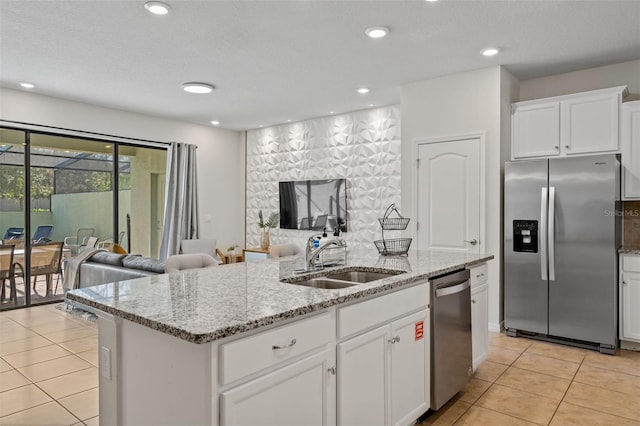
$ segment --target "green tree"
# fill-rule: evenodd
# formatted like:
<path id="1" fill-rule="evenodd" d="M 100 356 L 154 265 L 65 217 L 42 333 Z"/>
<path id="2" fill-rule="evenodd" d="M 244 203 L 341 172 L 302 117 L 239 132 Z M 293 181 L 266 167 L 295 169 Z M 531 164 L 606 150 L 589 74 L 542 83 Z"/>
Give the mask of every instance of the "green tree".
<path id="1" fill-rule="evenodd" d="M 21 211 L 24 207 L 25 179 L 24 168 L 20 166 L 4 165 L 0 165 L 0 198 L 19 200 Z M 51 169 L 33 167 L 31 170 L 31 198 L 47 198 L 51 196 L 53 185 L 53 174 Z"/>

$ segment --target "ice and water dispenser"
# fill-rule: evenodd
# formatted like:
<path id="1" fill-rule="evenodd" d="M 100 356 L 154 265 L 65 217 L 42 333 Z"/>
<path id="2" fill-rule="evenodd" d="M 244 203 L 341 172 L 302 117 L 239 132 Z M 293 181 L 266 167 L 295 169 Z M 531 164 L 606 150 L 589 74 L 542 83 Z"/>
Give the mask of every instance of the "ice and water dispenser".
<path id="1" fill-rule="evenodd" d="M 513 251 L 515 252 L 538 253 L 538 220 L 513 220 L 513 245 L 514 243 Z"/>

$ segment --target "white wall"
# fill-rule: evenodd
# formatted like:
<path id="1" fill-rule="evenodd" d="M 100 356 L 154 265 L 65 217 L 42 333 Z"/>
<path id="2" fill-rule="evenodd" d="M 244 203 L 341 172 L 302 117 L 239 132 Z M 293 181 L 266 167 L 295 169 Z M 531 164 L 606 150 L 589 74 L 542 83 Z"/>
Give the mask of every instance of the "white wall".
<path id="1" fill-rule="evenodd" d="M 520 85 L 520 101 L 568 94 L 605 88 L 627 85 L 631 94 L 640 94 L 640 60 L 633 61 L 550 76 L 522 81 Z"/>
<path id="2" fill-rule="evenodd" d="M 377 218 L 382 216 L 388 205 L 396 202 L 401 212 L 400 199 L 400 111 L 398 106 L 390 106 L 325 117 L 248 132 L 247 147 L 247 198 L 246 231 L 248 248 L 260 246 L 259 229 L 256 225 L 260 208 L 266 213 L 279 210 L 279 181 L 342 178 L 347 178 L 347 222 L 348 232 L 343 235 L 350 250 L 376 250 L 373 241 L 380 238 L 380 228 Z M 302 248 L 313 231 L 274 229 L 271 233 L 272 244 L 294 242 Z"/>
<path id="3" fill-rule="evenodd" d="M 198 145 L 198 178 L 201 221 L 201 237 L 216 238 L 220 247 L 230 242 L 243 241 L 244 234 L 244 133 L 232 131 L 112 109 L 4 88 L 0 88 L 0 119 L 56 127 L 164 142 L 177 141 Z"/>
<path id="4" fill-rule="evenodd" d="M 504 116 L 502 109 L 510 102 L 504 102 L 504 97 L 510 98 L 509 90 L 514 86 L 514 82 L 507 72 L 499 67 L 493 67 L 415 83 L 403 86 L 401 96 L 402 132 L 402 203 L 404 210 L 411 211 L 415 202 L 415 190 L 412 186 L 413 146 L 417 140 L 449 137 L 475 133 L 484 133 L 485 137 L 486 177 L 486 239 L 483 251 L 495 255 L 495 260 L 489 262 L 489 324 L 492 329 L 498 330 L 501 317 L 501 277 L 500 256 L 502 244 L 501 231 L 501 181 L 501 146 L 504 142 L 502 137 Z M 502 84 L 503 79 L 509 83 Z"/>

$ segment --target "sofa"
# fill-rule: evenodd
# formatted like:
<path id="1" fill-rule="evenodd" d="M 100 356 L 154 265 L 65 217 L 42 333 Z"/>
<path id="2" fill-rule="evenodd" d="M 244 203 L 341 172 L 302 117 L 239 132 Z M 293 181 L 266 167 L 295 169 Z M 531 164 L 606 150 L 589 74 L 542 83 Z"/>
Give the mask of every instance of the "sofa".
<path id="1" fill-rule="evenodd" d="M 161 274 L 165 273 L 165 266 L 164 262 L 139 255 L 128 255 L 115 253 L 104 251 L 97 251 L 84 260 L 77 266 L 69 268 L 65 265 L 65 271 L 69 271 L 73 270 L 76 275 L 73 280 L 77 288 L 85 288 L 103 284 Z M 66 297 L 67 289 L 65 285 L 65 302 L 70 306 L 96 314 L 96 309 L 71 300 Z M 67 263 L 74 259 L 68 259 Z M 65 272 L 65 280 L 68 278 Z"/>
<path id="2" fill-rule="evenodd" d="M 84 288 L 96 285 L 160 274 L 165 273 L 165 266 L 164 262 L 138 255 L 127 255 L 101 251 L 94 254 L 85 261 L 81 263 L 78 273 L 78 288 Z"/>

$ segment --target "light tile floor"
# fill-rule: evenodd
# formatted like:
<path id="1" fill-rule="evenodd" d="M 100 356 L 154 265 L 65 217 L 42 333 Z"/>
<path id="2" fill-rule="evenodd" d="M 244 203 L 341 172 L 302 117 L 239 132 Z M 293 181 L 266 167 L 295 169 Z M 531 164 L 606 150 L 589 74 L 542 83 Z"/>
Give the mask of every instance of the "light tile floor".
<path id="1" fill-rule="evenodd" d="M 81 318 L 56 309 L 54 304 L 30 308 L 0 312 L 0 425 L 98 425 L 97 325 Z"/>
<path id="2" fill-rule="evenodd" d="M 493 426 L 524 425 L 640 425 L 640 352 L 621 351 L 615 356 L 602 355 L 596 352 L 491 333 L 489 357 L 480 367 L 469 385 L 440 410 L 426 419 L 421 425 L 489 425 Z M 26 309 L 0 312 L 0 425 L 98 425 L 97 325 L 56 309 L 54 304 Z"/>
<path id="3" fill-rule="evenodd" d="M 491 333 L 488 359 L 480 365 L 471 383 L 450 402 L 419 425 L 489 425 L 493 426 L 514 425 L 616 425 L 640 425 L 640 352 L 621 350 L 614 356 L 603 355 L 596 352 L 522 338 L 511 338 L 503 334 Z"/>

